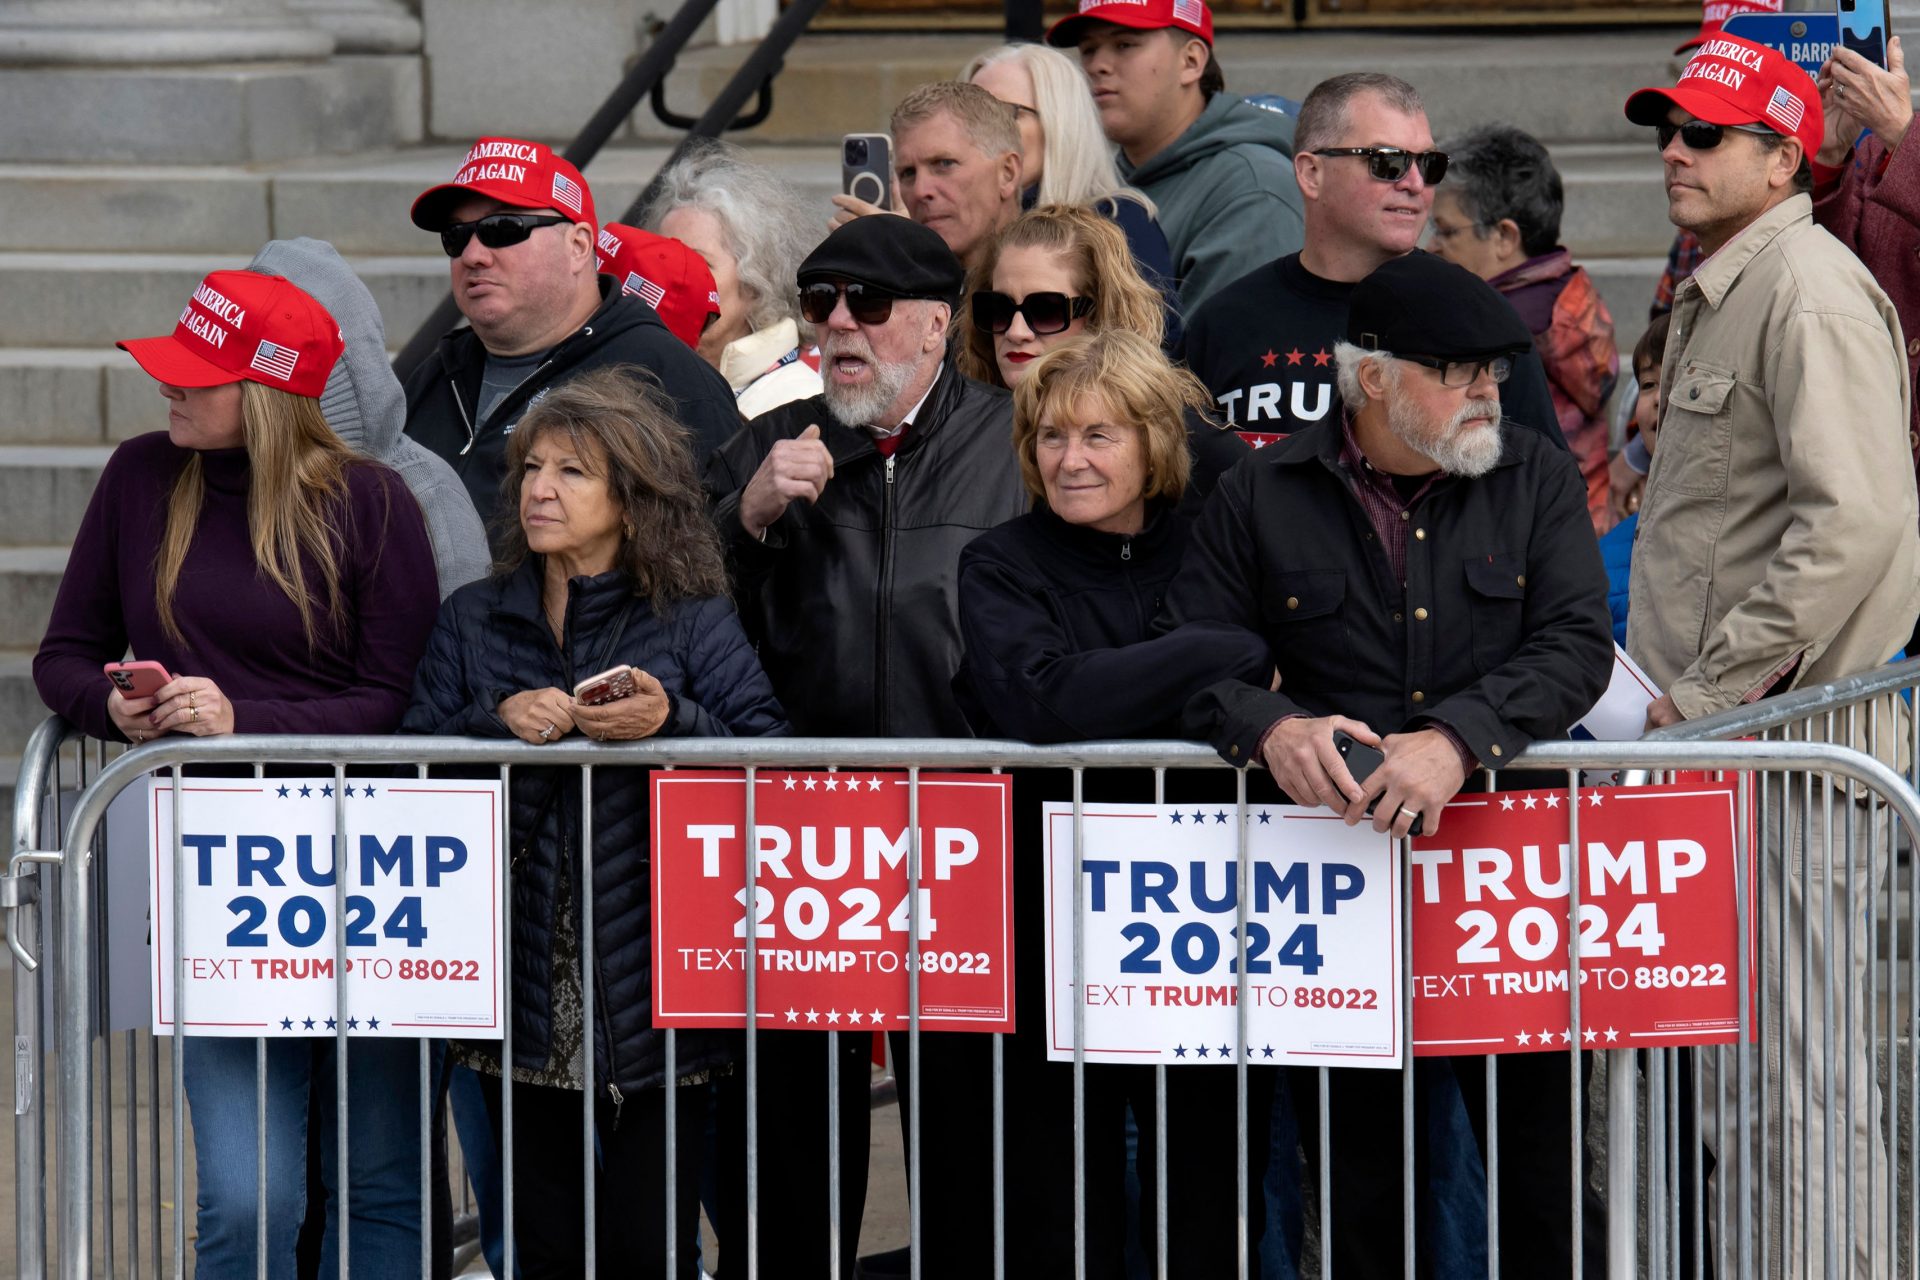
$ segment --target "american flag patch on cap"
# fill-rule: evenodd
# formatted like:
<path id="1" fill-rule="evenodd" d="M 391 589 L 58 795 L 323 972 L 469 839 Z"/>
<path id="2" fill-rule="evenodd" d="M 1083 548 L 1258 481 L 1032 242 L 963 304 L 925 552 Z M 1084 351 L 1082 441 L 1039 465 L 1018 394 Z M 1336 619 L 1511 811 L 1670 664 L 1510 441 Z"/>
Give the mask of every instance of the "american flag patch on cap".
<path id="1" fill-rule="evenodd" d="M 582 203 L 582 192 L 580 186 L 562 173 L 555 172 L 552 177 L 551 192 L 553 199 L 577 216 L 581 213 Z"/>
<path id="2" fill-rule="evenodd" d="M 657 309 L 664 298 L 666 290 L 663 286 L 644 277 L 635 272 L 629 272 L 623 285 L 623 293 L 639 295 L 650 307 Z"/>
<path id="3" fill-rule="evenodd" d="M 1175 21 L 1189 24 L 1196 27 L 1201 26 L 1203 22 L 1203 6 L 1200 0 L 1173 0 L 1172 15 Z"/>
<path id="4" fill-rule="evenodd" d="M 261 340 L 250 362 L 251 368 L 267 373 L 283 381 L 290 381 L 298 359 L 298 353 L 294 348 L 281 346 L 270 341 Z"/>
<path id="5" fill-rule="evenodd" d="M 1796 132 L 1802 123 L 1805 110 L 1805 104 L 1784 86 L 1778 86 L 1774 90 L 1763 113 L 1767 119 L 1789 134 Z"/>

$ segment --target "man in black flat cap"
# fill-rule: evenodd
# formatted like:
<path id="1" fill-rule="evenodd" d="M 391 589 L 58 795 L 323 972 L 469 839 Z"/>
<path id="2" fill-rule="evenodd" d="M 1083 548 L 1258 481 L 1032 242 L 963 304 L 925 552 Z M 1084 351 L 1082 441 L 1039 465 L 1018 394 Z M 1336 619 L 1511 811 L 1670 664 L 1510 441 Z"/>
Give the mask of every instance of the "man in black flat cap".
<path id="1" fill-rule="evenodd" d="M 1581 477 L 1539 432 L 1502 425 L 1498 391 L 1531 335 L 1502 297 L 1472 273 L 1427 254 L 1389 260 L 1356 286 L 1336 359 L 1343 410 L 1250 457 L 1220 481 L 1192 536 L 1182 574 L 1170 588 L 1166 622 L 1227 621 L 1265 635 L 1280 678 L 1275 688 L 1225 680 L 1196 696 L 1185 712 L 1189 729 L 1237 766 L 1264 766 L 1294 803 L 1325 806 L 1399 837 L 1418 819 L 1436 833 L 1443 809 L 1477 768 L 1499 769 L 1532 740 L 1563 737 L 1606 688 L 1613 660 L 1605 576 L 1588 520 Z M 1499 1070 L 1501 1251 L 1542 1276 L 1571 1270 L 1567 1053 L 1508 1056 Z M 1395 1072 L 1340 1069 L 1332 1077 L 1334 1272 L 1347 1277 L 1401 1275 L 1401 1079 Z M 1417 1073 L 1454 1072 L 1484 1146 L 1484 1058 L 1421 1059 Z M 1336 730 L 1383 751 L 1386 761 L 1359 785 L 1333 744 Z M 1604 1211 L 1589 1189 L 1582 1233 L 1588 1275 L 1604 1265 Z M 1304 1125 L 1318 1117 L 1318 1075 L 1301 1071 L 1294 1102 Z"/>
<path id="2" fill-rule="evenodd" d="M 964 271 L 939 234 L 901 216 L 857 217 L 831 233 L 798 270 L 802 314 L 815 326 L 824 383 L 822 395 L 780 407 L 753 420 L 710 459 L 705 476 L 734 576 L 736 604 L 797 735 L 962 738 L 970 731 L 950 688 L 962 654 L 955 598 L 960 550 L 977 534 L 1025 512 L 1028 504 L 1011 440 L 1011 395 L 962 377 L 947 356 L 948 331 Z M 763 1178 L 759 1209 L 763 1274 L 820 1276 L 828 1273 L 824 1034 L 820 1032 L 767 1032 L 760 1035 L 760 1167 L 780 1170 L 779 1181 Z M 850 1276 L 865 1196 L 868 1136 L 868 1036 L 840 1037 L 842 1271 Z M 941 1203 L 938 1179 L 957 1165 L 942 1154 L 941 1116 L 924 1112 L 923 1194 L 928 1207 Z M 923 1077 L 932 1097 L 945 1097 L 939 1035 L 922 1037 Z M 737 1166 L 744 1147 L 742 1135 L 722 1130 L 720 1151 Z M 722 1223 L 725 1275 L 745 1274 L 724 1237 L 745 1222 Z M 981 1117 L 960 1115 L 952 1122 L 977 1133 Z M 741 1201 L 744 1169 L 730 1173 Z M 745 1113 L 723 1108 L 723 1126 Z"/>

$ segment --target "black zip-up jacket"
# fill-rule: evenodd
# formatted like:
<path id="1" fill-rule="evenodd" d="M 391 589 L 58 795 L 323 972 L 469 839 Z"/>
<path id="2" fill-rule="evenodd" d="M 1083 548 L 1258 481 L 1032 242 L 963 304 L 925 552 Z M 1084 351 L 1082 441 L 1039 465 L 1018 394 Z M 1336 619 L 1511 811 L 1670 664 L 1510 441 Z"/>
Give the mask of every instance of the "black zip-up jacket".
<path id="1" fill-rule="evenodd" d="M 1454 730 L 1483 766 L 1500 768 L 1531 740 L 1561 738 L 1606 689 L 1613 660 L 1606 577 L 1586 510 L 1583 482 L 1562 451 L 1537 432 L 1504 426 L 1502 461 L 1479 478 L 1440 477 L 1410 511 L 1405 586 L 1395 580 L 1340 458 L 1341 424 L 1338 418 L 1314 425 L 1254 454 L 1221 480 L 1193 532 L 1181 573 L 1170 588 L 1164 623 L 1223 622 L 1252 629 L 1266 637 L 1281 678 L 1277 692 L 1260 683 L 1224 681 L 1197 694 L 1187 708 L 1188 731 L 1211 742 L 1231 764 L 1248 765 L 1264 731 L 1286 714 L 1347 715 L 1386 735 L 1438 721 Z"/>
<path id="2" fill-rule="evenodd" d="M 961 549 L 978 534 L 1026 512 L 1029 504 L 1011 442 L 1010 393 L 966 379 L 948 362 L 892 458 L 882 457 L 867 431 L 837 421 L 821 396 L 785 405 L 759 416 L 709 460 L 705 479 L 734 573 L 739 611 L 797 734 L 825 736 L 969 736 L 950 684 L 961 659 L 956 582 Z M 834 473 L 817 503 L 793 501 L 760 541 L 748 535 L 738 519 L 741 493 L 777 440 L 796 436 L 815 423 L 834 459 Z"/>
<path id="3" fill-rule="evenodd" d="M 670 332 L 654 311 L 638 298 L 619 294 L 610 277 L 600 276 L 601 305 L 579 330 L 549 350 L 541 364 L 498 404 L 484 423 L 475 421 L 487 354 L 477 334 L 465 326 L 449 332 L 406 382 L 406 433 L 444 459 L 459 473 L 492 537 L 502 505 L 502 485 L 507 438 L 526 410 L 555 385 L 580 372 L 616 364 L 631 364 L 649 372 L 675 404 L 677 420 L 689 430 L 697 467 L 740 428 L 741 421 L 731 389 L 717 372 Z"/>
<path id="4" fill-rule="evenodd" d="M 511 737 L 496 708 L 517 692 L 548 687 L 570 689 L 579 678 L 623 662 L 659 679 L 672 703 L 659 737 L 777 735 L 786 732 L 780 709 L 725 597 L 681 600 L 663 615 L 635 591 L 623 571 L 570 581 L 563 645 L 556 645 L 543 611 L 541 558 L 531 555 L 515 573 L 467 585 L 448 598 L 430 638 L 401 733 Z M 594 771 L 593 866 L 595 965 L 594 1085 L 617 1102 L 627 1093 L 664 1082 L 664 1041 L 651 1024 L 649 804 L 645 769 L 600 767 Z M 554 929 L 559 910 L 560 859 L 573 859 L 571 912 L 580 919 L 581 781 L 577 770 L 527 766 L 513 771 L 510 797 L 514 1050 L 516 1066 L 539 1068 L 551 1054 Z M 677 1042 L 676 1071 L 682 1075 L 732 1061 L 738 1037 L 726 1032 L 684 1031 Z"/>

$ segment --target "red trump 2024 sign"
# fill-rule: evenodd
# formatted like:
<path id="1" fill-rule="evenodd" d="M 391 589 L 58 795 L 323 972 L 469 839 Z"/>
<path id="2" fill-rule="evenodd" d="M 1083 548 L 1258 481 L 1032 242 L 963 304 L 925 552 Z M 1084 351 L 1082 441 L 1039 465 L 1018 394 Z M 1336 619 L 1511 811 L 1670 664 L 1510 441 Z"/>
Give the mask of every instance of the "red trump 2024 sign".
<path id="1" fill-rule="evenodd" d="M 921 775 L 919 785 L 920 880 L 915 901 L 908 896 L 909 786 L 905 773 L 760 770 L 755 779 L 755 833 L 759 862 L 756 891 L 748 902 L 745 862 L 745 777 L 740 771 L 675 770 L 652 774 L 653 1021 L 661 1027 L 745 1027 L 746 929 L 755 928 L 756 1024 L 763 1029 L 869 1031 L 907 1028 L 912 928 L 918 924 L 921 1026 L 930 1030 L 1009 1032 L 1014 1028 L 1009 777 L 990 775 Z"/>

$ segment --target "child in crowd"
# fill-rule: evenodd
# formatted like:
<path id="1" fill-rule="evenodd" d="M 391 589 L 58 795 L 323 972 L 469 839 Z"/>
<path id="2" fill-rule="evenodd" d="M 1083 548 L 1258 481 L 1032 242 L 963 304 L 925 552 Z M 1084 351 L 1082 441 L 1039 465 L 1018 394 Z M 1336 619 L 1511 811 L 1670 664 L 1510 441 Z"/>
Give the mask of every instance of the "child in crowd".
<path id="1" fill-rule="evenodd" d="M 1653 318 L 1635 346 L 1631 363 L 1638 391 L 1634 420 L 1649 456 L 1655 447 L 1662 408 L 1660 392 L 1661 373 L 1669 327 L 1669 315 L 1664 313 Z M 1627 515 L 1600 539 L 1600 548 L 1609 580 L 1609 604 L 1616 642 L 1624 646 L 1627 632 L 1628 600 L 1633 544 L 1637 529 L 1638 509 Z"/>

